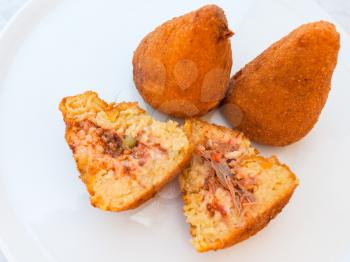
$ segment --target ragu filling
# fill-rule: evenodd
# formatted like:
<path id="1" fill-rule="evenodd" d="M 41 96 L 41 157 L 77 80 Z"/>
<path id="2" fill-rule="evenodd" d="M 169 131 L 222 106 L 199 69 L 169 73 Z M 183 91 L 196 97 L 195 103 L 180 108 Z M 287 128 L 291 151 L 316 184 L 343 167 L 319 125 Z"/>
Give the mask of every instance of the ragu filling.
<path id="1" fill-rule="evenodd" d="M 207 204 L 207 210 L 212 217 L 216 211 L 220 212 L 223 216 L 227 215 L 225 208 L 219 204 L 215 197 L 215 193 L 218 187 L 222 187 L 230 193 L 234 209 L 237 215 L 241 216 L 244 210 L 244 206 L 252 204 L 256 201 L 253 193 L 254 187 L 256 183 L 255 178 L 243 173 L 239 169 L 239 165 L 240 157 L 243 155 L 238 146 L 232 140 L 228 143 L 214 143 L 209 139 L 205 145 L 196 147 L 196 154 L 200 156 L 204 164 L 208 166 L 209 172 L 206 181 L 206 188 L 212 197 L 212 202 Z"/>
<path id="2" fill-rule="evenodd" d="M 75 132 L 70 146 L 74 153 L 78 152 L 78 148 L 84 148 L 85 153 L 87 149 L 89 155 L 93 155 L 94 159 L 98 161 L 103 165 L 105 169 L 114 170 L 115 174 L 126 174 L 136 179 L 137 178 L 133 175 L 134 171 L 143 166 L 149 161 L 157 157 L 163 158 L 168 152 L 158 143 L 144 143 L 139 140 L 141 133 L 137 137 L 133 137 L 129 135 L 121 135 L 116 133 L 116 131 L 99 127 L 90 121 L 82 121 L 74 125 Z"/>
<path id="3" fill-rule="evenodd" d="M 115 157 L 119 156 L 124 150 L 122 146 L 123 145 L 122 140 L 117 134 L 109 130 L 104 130 L 100 128 L 96 130 L 97 132 L 100 136 L 100 138 L 104 145 L 103 146 L 105 154 L 109 154 L 110 156 Z"/>

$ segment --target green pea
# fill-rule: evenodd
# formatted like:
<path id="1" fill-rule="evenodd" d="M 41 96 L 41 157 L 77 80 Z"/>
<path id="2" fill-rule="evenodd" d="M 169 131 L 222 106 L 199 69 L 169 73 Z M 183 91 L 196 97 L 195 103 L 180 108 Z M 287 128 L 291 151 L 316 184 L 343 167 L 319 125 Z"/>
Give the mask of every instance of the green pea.
<path id="1" fill-rule="evenodd" d="M 127 135 L 123 140 L 123 146 L 129 149 L 131 149 L 136 146 L 137 142 L 137 141 L 133 136 L 129 135 Z"/>

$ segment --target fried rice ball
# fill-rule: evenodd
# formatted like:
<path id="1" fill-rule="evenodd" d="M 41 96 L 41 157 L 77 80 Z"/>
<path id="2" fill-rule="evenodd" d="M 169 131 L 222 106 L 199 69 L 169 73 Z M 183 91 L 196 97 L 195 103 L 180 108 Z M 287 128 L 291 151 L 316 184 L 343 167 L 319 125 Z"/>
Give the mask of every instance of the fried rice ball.
<path id="1" fill-rule="evenodd" d="M 317 121 L 327 98 L 330 88 L 332 75 L 337 62 L 337 58 L 340 45 L 340 36 L 333 24 L 325 21 L 319 21 L 302 25 L 271 46 L 242 69 L 231 79 L 229 93 L 223 104 L 223 112 L 229 122 L 244 133 L 255 142 L 268 145 L 281 146 L 287 145 L 297 141 L 305 136 L 313 127 Z"/>
<path id="2" fill-rule="evenodd" d="M 233 34 L 229 29 L 225 15 L 222 9 L 214 5 L 207 5 L 195 11 L 173 19 L 166 22 L 147 35 L 141 42 L 134 53 L 133 62 L 133 76 L 135 84 L 143 99 L 156 109 L 170 115 L 178 117 L 190 117 L 203 115 L 218 105 L 225 95 L 229 81 L 232 62 L 231 48 L 229 39 Z"/>

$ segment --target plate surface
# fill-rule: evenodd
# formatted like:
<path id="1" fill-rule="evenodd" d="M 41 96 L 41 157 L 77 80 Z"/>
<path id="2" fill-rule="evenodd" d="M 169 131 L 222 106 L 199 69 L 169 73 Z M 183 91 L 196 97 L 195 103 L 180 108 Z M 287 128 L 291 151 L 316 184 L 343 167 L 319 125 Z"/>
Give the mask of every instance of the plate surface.
<path id="1" fill-rule="evenodd" d="M 1 37 L 0 46 L 0 228 L 0 247 L 11 261 L 203 261 L 350 261 L 350 204 L 348 154 L 350 143 L 349 99 L 350 65 L 349 41 L 344 31 L 338 27 L 342 37 L 342 45 L 330 95 L 318 123 L 309 135 L 298 143 L 283 148 L 257 147 L 266 155 L 275 154 L 299 176 L 300 184 L 291 201 L 279 216 L 257 235 L 231 248 L 216 252 L 197 254 L 189 243 L 188 227 L 181 212 L 182 204 L 175 180 L 153 199 L 138 209 L 122 213 L 107 213 L 91 207 L 84 186 L 80 181 L 69 149 L 64 140 L 64 125 L 57 105 L 62 97 L 79 93 L 89 89 L 97 91 L 106 101 L 137 100 L 157 117 L 166 119 L 143 103 L 133 84 L 131 62 L 133 51 L 145 34 L 164 21 L 206 4 L 206 1 L 130 1 L 34 0 L 16 17 Z M 285 0 L 281 1 L 242 1 L 212 1 L 224 8 L 231 28 L 237 33 L 232 39 L 233 59 L 233 74 L 272 43 L 302 23 L 322 19 L 333 20 L 313 2 Z M 205 117 L 216 123 L 226 123 L 217 111 Z"/>

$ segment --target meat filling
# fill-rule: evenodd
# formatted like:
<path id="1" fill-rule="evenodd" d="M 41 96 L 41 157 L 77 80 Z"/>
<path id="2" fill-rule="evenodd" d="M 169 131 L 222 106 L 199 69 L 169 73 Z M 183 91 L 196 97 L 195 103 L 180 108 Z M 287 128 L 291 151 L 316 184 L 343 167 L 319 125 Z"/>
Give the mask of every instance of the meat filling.
<path id="1" fill-rule="evenodd" d="M 81 151 L 84 152 L 88 152 L 99 157 L 94 157 L 108 170 L 113 170 L 117 178 L 120 174 L 127 174 L 135 178 L 133 174 L 138 168 L 143 166 L 156 156 L 161 158 L 166 156 L 167 152 L 159 143 L 147 143 L 139 141 L 139 137 L 134 137 L 129 135 L 119 134 L 114 130 L 101 128 L 90 121 L 81 121 L 75 125 L 76 131 L 72 140 L 73 142 L 70 146 L 74 153 Z"/>
<path id="2" fill-rule="evenodd" d="M 115 133 L 109 130 L 104 130 L 100 128 L 98 128 L 97 131 L 97 133 L 102 133 L 100 136 L 102 143 L 103 141 L 104 147 L 103 145 L 105 153 L 111 155 L 112 157 L 116 157 L 120 155 L 122 152 L 123 151 L 122 142 L 121 138 Z"/>
<path id="3" fill-rule="evenodd" d="M 238 215 L 242 215 L 243 210 L 245 205 L 251 204 L 255 202 L 255 198 L 253 193 L 254 186 L 256 183 L 255 179 L 243 173 L 239 170 L 239 162 L 242 154 L 239 150 L 239 147 L 235 146 L 234 143 L 213 143 L 212 141 L 208 140 L 205 146 L 198 146 L 196 152 L 200 157 L 204 164 L 208 166 L 209 172 L 206 182 L 207 188 L 209 192 L 213 197 L 213 201 L 207 205 L 207 209 L 210 215 L 214 215 L 213 210 L 216 210 L 224 216 L 226 212 L 222 206 L 215 200 L 215 192 L 218 187 L 224 188 L 224 189 L 229 191 L 232 201 L 234 209 Z"/>

